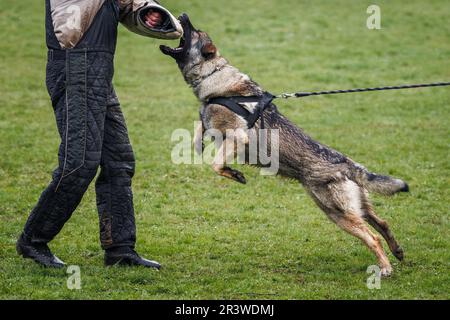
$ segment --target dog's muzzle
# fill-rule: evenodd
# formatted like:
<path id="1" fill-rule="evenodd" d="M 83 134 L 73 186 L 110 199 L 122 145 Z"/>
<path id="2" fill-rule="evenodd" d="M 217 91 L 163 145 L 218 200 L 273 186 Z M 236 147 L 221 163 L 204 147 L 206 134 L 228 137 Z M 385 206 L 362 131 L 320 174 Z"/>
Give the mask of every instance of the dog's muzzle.
<path id="1" fill-rule="evenodd" d="M 160 45 L 160 49 L 163 53 L 172 57 L 179 61 L 183 59 L 189 55 L 191 45 L 191 41 L 192 31 L 196 31 L 191 22 L 187 14 L 183 14 L 179 17 L 179 21 L 182 27 L 183 31 L 183 35 L 180 40 L 179 46 L 175 48 L 170 47 L 165 45 Z"/>

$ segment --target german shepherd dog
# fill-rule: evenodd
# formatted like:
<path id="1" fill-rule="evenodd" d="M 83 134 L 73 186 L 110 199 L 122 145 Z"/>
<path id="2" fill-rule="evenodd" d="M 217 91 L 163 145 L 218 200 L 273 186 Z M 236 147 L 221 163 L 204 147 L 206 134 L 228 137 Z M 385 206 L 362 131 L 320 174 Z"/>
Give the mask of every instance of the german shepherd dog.
<path id="1" fill-rule="evenodd" d="M 369 199 L 369 191 L 388 195 L 409 191 L 408 185 L 402 180 L 369 172 L 366 168 L 331 148 L 315 141 L 299 128 L 278 112 L 276 107 L 272 104 L 263 111 L 262 115 L 253 128 L 249 129 L 245 119 L 221 105 L 209 103 L 210 98 L 238 96 L 258 96 L 264 93 L 263 89 L 246 75 L 231 65 L 221 55 L 207 34 L 194 28 L 187 15 L 183 14 L 179 19 L 185 31 L 178 48 L 163 46 L 159 47 L 163 53 L 175 59 L 186 81 L 202 104 L 201 111 L 201 123 L 196 130 L 194 141 L 195 148 L 200 154 L 203 150 L 203 134 L 206 129 L 218 129 L 223 135 L 223 142 L 218 148 L 212 167 L 217 174 L 242 183 L 247 182 L 242 173 L 227 166 L 238 155 L 233 143 L 239 139 L 243 144 L 248 143 L 248 133 L 252 130 L 260 130 L 262 120 L 265 129 L 279 129 L 279 174 L 297 180 L 302 183 L 312 198 L 331 220 L 348 233 L 362 240 L 376 256 L 383 276 L 389 276 L 392 272 L 392 267 L 379 238 L 366 223 L 372 226 L 387 242 L 390 250 L 397 259 L 403 260 L 404 254 L 386 222 L 377 216 Z M 228 136 L 229 132 L 238 132 L 237 128 L 246 134 Z"/>

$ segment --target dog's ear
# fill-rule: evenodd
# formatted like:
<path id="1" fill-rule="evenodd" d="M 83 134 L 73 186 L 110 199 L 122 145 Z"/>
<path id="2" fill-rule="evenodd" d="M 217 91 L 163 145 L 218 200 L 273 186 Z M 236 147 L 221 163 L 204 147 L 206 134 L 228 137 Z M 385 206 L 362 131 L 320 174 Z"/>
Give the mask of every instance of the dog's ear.
<path id="1" fill-rule="evenodd" d="M 217 49 L 213 43 L 209 42 L 202 47 L 201 52 L 203 57 L 208 60 L 209 59 L 213 58 L 216 54 L 217 53 Z"/>

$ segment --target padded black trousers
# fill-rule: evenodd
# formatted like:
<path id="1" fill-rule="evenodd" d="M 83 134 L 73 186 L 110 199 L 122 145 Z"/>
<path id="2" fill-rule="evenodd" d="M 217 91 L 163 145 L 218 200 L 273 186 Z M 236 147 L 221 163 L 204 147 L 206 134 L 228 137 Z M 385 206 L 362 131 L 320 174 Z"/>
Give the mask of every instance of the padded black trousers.
<path id="1" fill-rule="evenodd" d="M 134 247 L 136 238 L 131 183 L 135 168 L 135 161 L 126 126 L 119 102 L 112 85 L 113 69 L 113 54 L 100 50 L 74 49 L 73 50 L 49 51 L 49 58 L 47 66 L 47 87 L 51 98 L 61 142 L 58 155 L 59 165 L 53 173 L 52 180 L 41 196 L 37 204 L 31 213 L 25 226 L 24 233 L 33 243 L 46 243 L 52 240 L 60 231 L 80 202 L 84 194 L 100 167 L 100 173 L 95 184 L 100 230 L 100 241 L 103 249 L 124 246 Z"/>

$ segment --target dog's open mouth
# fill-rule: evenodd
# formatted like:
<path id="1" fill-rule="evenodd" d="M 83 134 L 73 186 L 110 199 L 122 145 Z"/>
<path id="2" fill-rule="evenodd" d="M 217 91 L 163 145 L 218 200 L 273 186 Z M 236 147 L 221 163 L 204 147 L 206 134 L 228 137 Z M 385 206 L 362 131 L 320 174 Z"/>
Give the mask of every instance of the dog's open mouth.
<path id="1" fill-rule="evenodd" d="M 181 36 L 180 42 L 178 47 L 174 48 L 164 45 L 160 45 L 160 49 L 164 54 L 169 55 L 177 59 L 183 58 L 187 53 L 189 49 L 191 37 L 191 31 L 196 29 L 194 29 L 187 14 L 183 14 L 178 18 L 183 28 L 184 34 L 182 38 Z"/>
<path id="2" fill-rule="evenodd" d="M 161 45 L 160 48 L 161 50 L 164 54 L 175 55 L 182 53 L 184 51 L 186 42 L 184 36 L 180 39 L 180 43 L 178 47 L 174 48 L 170 48 L 169 46 Z"/>

